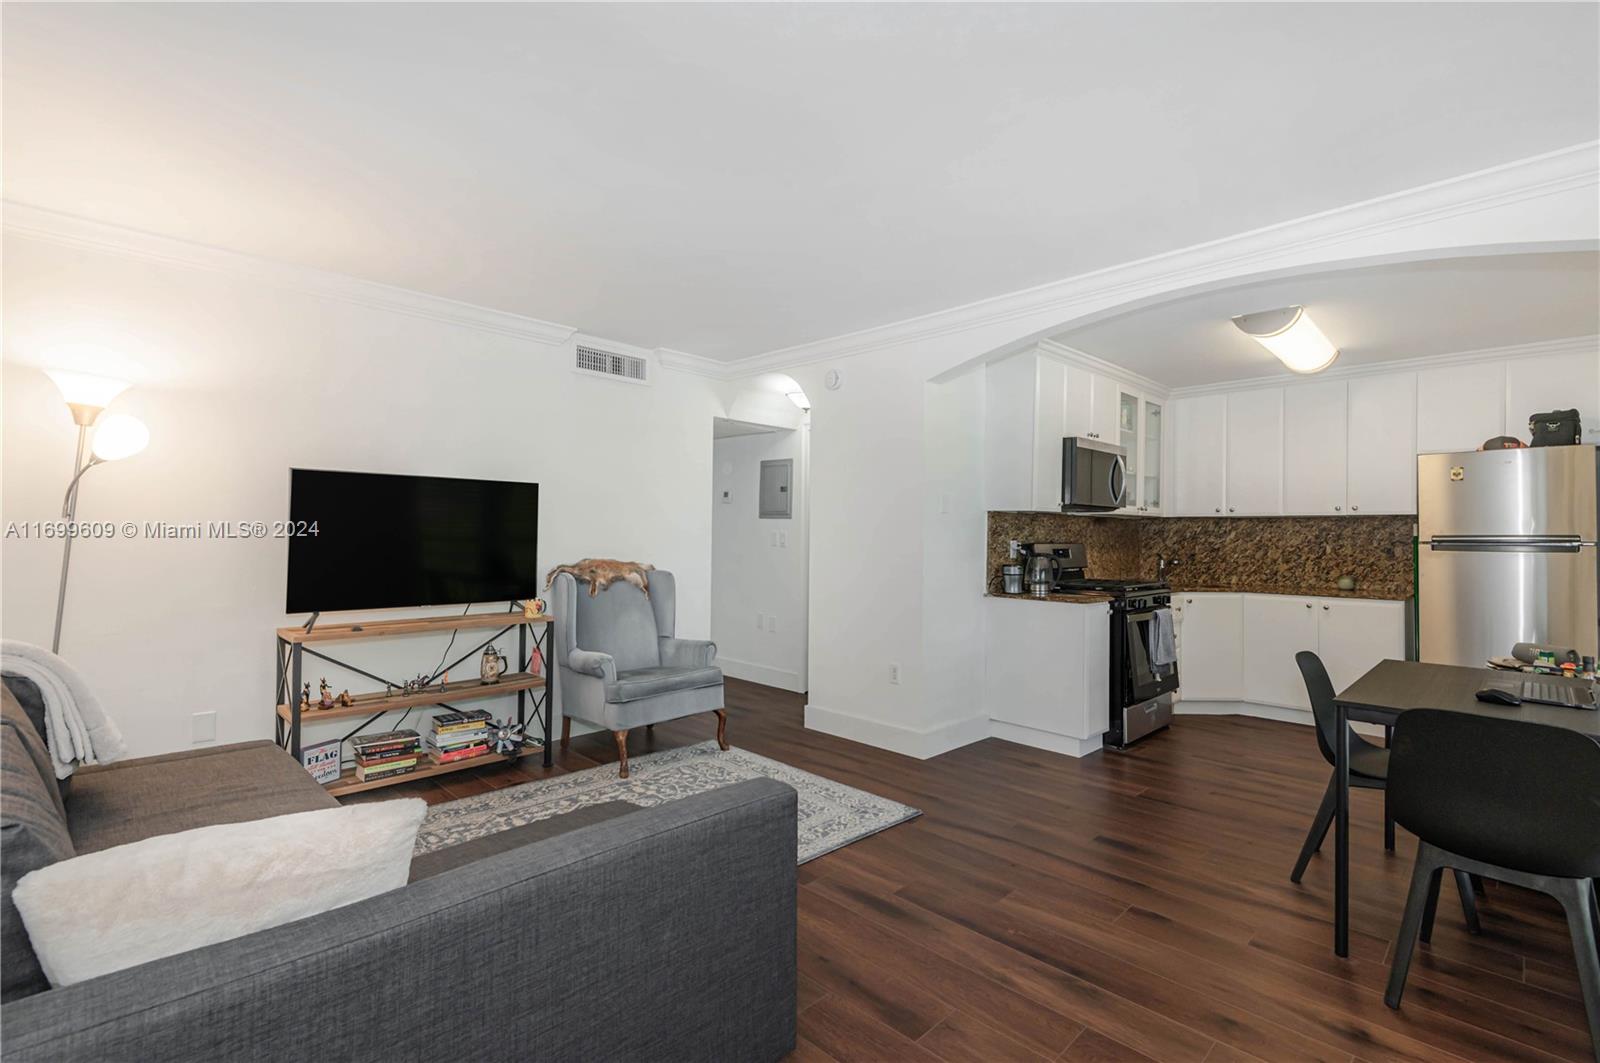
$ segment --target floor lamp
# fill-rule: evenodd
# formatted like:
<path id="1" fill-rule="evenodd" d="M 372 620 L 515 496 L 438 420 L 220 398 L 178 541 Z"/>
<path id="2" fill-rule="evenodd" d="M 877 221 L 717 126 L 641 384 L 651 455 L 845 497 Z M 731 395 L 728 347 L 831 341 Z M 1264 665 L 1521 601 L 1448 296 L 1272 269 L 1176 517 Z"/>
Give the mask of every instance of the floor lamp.
<path id="1" fill-rule="evenodd" d="M 128 415 L 112 415 L 101 420 L 100 416 L 106 406 L 129 385 L 123 380 L 70 371 L 52 370 L 47 372 L 69 407 L 78 430 L 74 474 L 64 494 L 61 517 L 67 523 L 51 650 L 59 653 L 64 604 L 74 533 L 75 518 L 80 482 L 85 473 L 98 464 L 127 457 L 140 452 L 148 444 L 149 434 L 143 423 Z M 91 426 L 94 430 L 90 459 L 85 463 L 84 456 Z"/>

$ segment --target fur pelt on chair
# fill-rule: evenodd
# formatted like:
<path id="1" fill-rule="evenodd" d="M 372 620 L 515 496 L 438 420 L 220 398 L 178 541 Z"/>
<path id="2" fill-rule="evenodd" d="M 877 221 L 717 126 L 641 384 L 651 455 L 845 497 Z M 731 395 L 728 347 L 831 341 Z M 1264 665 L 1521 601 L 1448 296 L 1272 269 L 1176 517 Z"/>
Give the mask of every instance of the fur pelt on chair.
<path id="1" fill-rule="evenodd" d="M 546 590 L 550 588 L 556 575 L 562 573 L 571 574 L 577 582 L 587 583 L 589 596 L 593 597 L 613 583 L 620 580 L 638 587 L 648 599 L 649 595 L 648 573 L 654 570 L 655 565 L 609 559 L 599 559 L 587 558 L 573 564 L 560 565 L 552 569 L 547 576 Z"/>

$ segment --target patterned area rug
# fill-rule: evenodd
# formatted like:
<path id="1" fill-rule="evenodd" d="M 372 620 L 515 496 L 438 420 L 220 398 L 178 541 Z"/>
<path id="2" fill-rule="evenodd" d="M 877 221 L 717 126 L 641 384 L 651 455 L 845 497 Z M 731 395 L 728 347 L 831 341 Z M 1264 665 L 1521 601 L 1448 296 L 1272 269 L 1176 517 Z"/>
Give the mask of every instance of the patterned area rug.
<path id="1" fill-rule="evenodd" d="M 630 758 L 630 779 L 619 779 L 613 764 L 432 806 L 419 832 L 415 852 L 421 853 L 565 813 L 586 805 L 617 800 L 648 807 L 760 776 L 770 777 L 792 786 L 798 792 L 799 864 L 922 814 L 919 810 L 740 749 L 720 751 L 713 740 L 695 745 Z"/>

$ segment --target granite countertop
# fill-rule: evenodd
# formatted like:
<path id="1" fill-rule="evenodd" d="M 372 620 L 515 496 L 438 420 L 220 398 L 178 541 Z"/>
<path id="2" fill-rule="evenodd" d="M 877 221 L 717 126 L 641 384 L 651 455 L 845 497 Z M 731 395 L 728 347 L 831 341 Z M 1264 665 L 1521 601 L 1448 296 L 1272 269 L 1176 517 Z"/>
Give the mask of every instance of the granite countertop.
<path id="1" fill-rule="evenodd" d="M 1356 590 L 1346 591 L 1333 587 L 1309 589 L 1305 586 L 1288 586 L 1268 584 L 1246 583 L 1233 586 L 1183 586 L 1172 591 L 1174 596 L 1189 593 L 1236 593 L 1281 595 L 1299 597 L 1339 598 L 1350 599 L 1403 601 L 1412 597 L 1410 591 L 1387 587 L 1364 587 L 1358 584 Z"/>
<path id="2" fill-rule="evenodd" d="M 1041 598 L 1030 593 L 1010 594 L 986 592 L 984 597 L 991 598 L 1036 602 L 1050 602 L 1084 604 L 1106 603 L 1114 600 L 1112 595 L 1099 592 L 1053 593 Z"/>

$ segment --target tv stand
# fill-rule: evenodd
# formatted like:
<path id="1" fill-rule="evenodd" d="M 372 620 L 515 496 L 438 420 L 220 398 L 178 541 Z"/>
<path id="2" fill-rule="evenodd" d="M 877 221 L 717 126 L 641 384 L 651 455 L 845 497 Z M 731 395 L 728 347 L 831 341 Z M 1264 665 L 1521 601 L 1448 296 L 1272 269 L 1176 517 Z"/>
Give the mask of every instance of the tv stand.
<path id="1" fill-rule="evenodd" d="M 304 624 L 276 629 L 277 660 L 275 730 L 277 744 L 300 760 L 302 722 L 364 717 L 363 721 L 340 739 L 343 744 L 388 714 L 426 706 L 452 710 L 457 702 L 510 693 L 517 695 L 517 719 L 527 735 L 529 708 L 542 729 L 542 743 L 526 742 L 519 757 L 542 752 L 545 768 L 553 766 L 552 735 L 553 701 L 547 679 L 554 642 L 554 619 L 545 615 L 530 617 L 499 612 L 354 622 L 316 626 L 317 613 Z M 433 683 L 420 690 L 405 691 L 402 685 L 320 651 L 316 644 L 464 630 L 490 631 L 489 636 L 439 671 L 443 675 L 515 629 L 518 636 L 517 671 L 503 674 L 497 682 L 484 684 L 477 677 L 446 683 Z M 387 691 L 353 695 L 352 705 L 325 709 L 299 703 L 307 655 L 385 686 Z M 506 761 L 504 755 L 491 753 L 468 760 L 419 766 L 414 772 L 368 782 L 357 781 L 352 768 L 326 787 L 338 796 Z M 543 675 L 531 671 L 530 640 L 544 662 Z"/>

